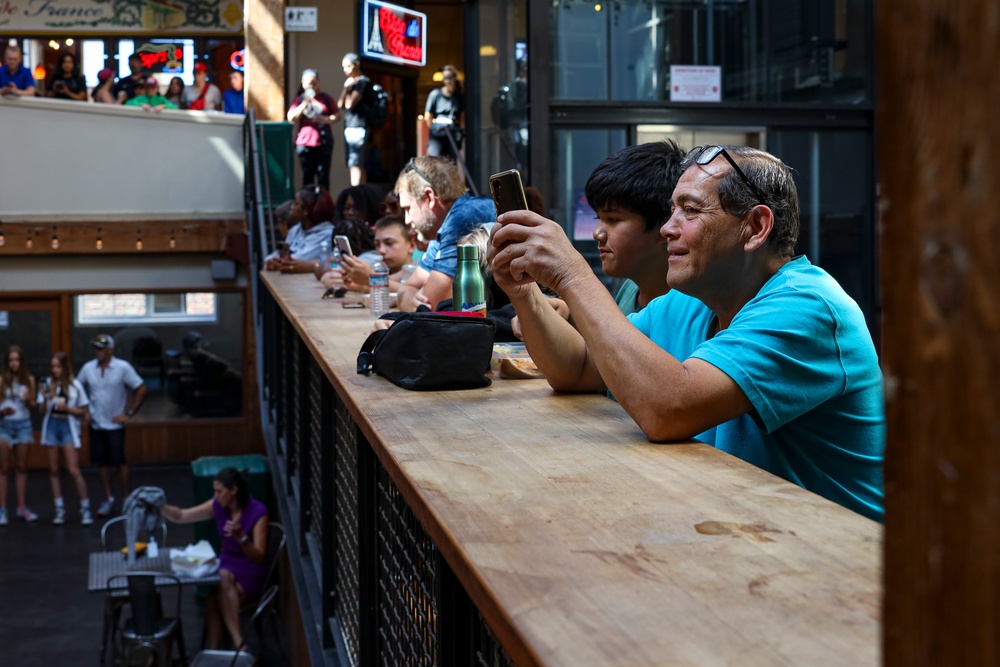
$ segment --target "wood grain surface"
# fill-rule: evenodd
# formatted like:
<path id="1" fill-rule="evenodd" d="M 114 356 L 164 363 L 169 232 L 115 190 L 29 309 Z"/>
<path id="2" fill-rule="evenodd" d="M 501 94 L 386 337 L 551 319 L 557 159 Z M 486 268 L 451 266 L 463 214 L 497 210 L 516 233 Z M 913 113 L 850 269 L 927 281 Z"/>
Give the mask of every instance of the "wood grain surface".
<path id="1" fill-rule="evenodd" d="M 880 196 L 881 282 L 884 295 L 887 410 L 884 652 L 887 665 L 1000 665 L 1000 584 L 1000 446 L 1000 394 L 996 387 L 1000 369 L 1000 161 L 1000 133 L 997 128 L 1000 93 L 996 64 L 1000 56 L 1000 6 L 993 0 L 971 0 L 964 2 L 902 0 L 874 3 L 878 72 L 876 131 Z"/>
<path id="2" fill-rule="evenodd" d="M 345 310 L 335 301 L 320 300 L 322 290 L 312 276 L 271 274 L 263 279 L 346 403 L 397 485 L 504 646 L 518 665 L 872 665 L 879 662 L 881 526 L 711 447 L 696 443 L 651 445 L 619 405 L 601 395 L 557 395 L 541 380 L 495 380 L 489 389 L 425 393 L 407 392 L 376 376 L 355 373 L 356 355 L 372 322 L 369 311 Z"/>

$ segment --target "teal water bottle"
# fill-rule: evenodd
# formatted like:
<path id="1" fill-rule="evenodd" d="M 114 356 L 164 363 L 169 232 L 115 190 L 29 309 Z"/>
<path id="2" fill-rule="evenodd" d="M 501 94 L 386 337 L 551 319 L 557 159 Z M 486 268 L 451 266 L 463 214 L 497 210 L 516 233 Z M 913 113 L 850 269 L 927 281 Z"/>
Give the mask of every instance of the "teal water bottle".
<path id="1" fill-rule="evenodd" d="M 479 245 L 458 245 L 458 264 L 456 273 L 453 283 L 453 310 L 457 312 L 475 313 L 485 316 L 486 312 L 485 287 L 479 263 Z"/>

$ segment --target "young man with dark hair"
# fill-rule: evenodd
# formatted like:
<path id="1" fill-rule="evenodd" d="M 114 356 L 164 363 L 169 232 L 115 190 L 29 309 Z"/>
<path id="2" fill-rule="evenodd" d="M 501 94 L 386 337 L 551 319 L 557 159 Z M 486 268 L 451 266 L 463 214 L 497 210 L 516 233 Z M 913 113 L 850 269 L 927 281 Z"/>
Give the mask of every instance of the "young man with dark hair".
<path id="1" fill-rule="evenodd" d="M 598 244 L 603 273 L 611 277 L 624 279 L 616 297 L 619 308 L 627 315 L 642 309 L 654 298 L 669 291 L 666 280 L 668 257 L 666 241 L 659 233 L 659 228 L 670 215 L 670 197 L 680 175 L 680 164 L 685 152 L 673 141 L 663 141 L 632 146 L 610 155 L 601 162 L 588 179 L 585 190 L 588 202 L 597 214 L 598 220 L 593 235 Z"/>

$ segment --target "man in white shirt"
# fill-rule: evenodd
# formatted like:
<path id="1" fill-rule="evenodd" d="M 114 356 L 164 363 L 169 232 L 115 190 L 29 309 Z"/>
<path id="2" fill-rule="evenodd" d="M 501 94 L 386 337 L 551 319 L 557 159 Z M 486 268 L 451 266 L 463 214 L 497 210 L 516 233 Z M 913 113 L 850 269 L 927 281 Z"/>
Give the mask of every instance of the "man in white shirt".
<path id="1" fill-rule="evenodd" d="M 98 516 L 109 516 L 113 511 L 115 499 L 111 489 L 112 467 L 117 469 L 123 497 L 129 494 L 129 475 L 125 455 L 124 424 L 133 417 L 143 403 L 147 390 L 143 381 L 131 364 L 114 356 L 115 342 L 110 335 L 100 334 L 91 341 L 95 359 L 85 363 L 76 378 L 84 387 L 90 400 L 90 409 L 87 419 L 89 426 L 91 463 L 100 466 L 100 474 L 106 497 L 98 509 Z M 127 408 L 129 389 L 134 393 L 131 407 Z"/>

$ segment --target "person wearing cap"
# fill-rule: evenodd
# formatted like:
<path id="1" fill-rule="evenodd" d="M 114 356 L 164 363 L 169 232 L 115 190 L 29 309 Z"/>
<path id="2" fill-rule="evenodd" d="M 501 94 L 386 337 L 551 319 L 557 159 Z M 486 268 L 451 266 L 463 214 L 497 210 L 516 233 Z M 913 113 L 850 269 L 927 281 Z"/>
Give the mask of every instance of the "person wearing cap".
<path id="1" fill-rule="evenodd" d="M 137 87 L 138 95 L 125 103 L 126 106 L 140 106 L 144 111 L 161 112 L 164 108 L 177 110 L 177 106 L 159 93 L 159 85 L 157 81 L 154 77 L 149 77 L 144 81 L 144 85 L 141 90 Z"/>
<path id="2" fill-rule="evenodd" d="M 93 88 L 91 94 L 94 103 L 113 104 L 117 103 L 113 92 L 113 88 L 115 84 L 115 74 L 113 69 L 106 68 L 99 71 L 97 75 L 98 85 Z"/>
<path id="3" fill-rule="evenodd" d="M 116 104 L 123 104 L 137 95 L 137 87 L 144 86 L 145 79 L 151 74 L 148 70 L 144 70 L 141 56 L 137 53 L 134 53 L 129 56 L 128 61 L 130 69 L 130 75 L 127 77 L 122 77 L 114 84 L 113 93 Z"/>
<path id="4" fill-rule="evenodd" d="M 112 469 L 117 469 L 123 497 L 129 494 L 129 473 L 126 461 L 124 425 L 139 411 L 147 393 L 147 389 L 141 377 L 129 363 L 114 356 L 115 341 L 110 335 L 101 334 L 92 339 L 91 344 L 95 358 L 83 365 L 76 379 L 85 389 L 90 400 L 90 410 L 86 419 L 89 425 L 91 464 L 99 466 L 105 498 L 98 510 L 98 516 L 104 517 L 112 513 L 115 500 L 112 490 Z M 129 391 L 133 392 L 131 406 L 128 405 Z"/>
<path id="5" fill-rule="evenodd" d="M 0 93 L 13 96 L 35 96 L 36 92 L 34 79 L 30 70 L 23 65 L 23 56 L 19 47 L 9 43 L 3 50 L 3 64 L 0 68 Z"/>
<path id="6" fill-rule="evenodd" d="M 221 110 L 222 94 L 218 87 L 208 81 L 207 74 L 207 65 L 203 62 L 199 62 L 194 65 L 194 84 L 185 88 L 183 96 L 184 108 L 190 110 Z"/>

